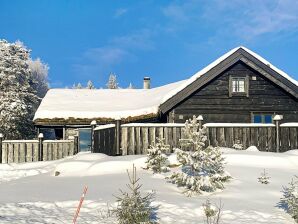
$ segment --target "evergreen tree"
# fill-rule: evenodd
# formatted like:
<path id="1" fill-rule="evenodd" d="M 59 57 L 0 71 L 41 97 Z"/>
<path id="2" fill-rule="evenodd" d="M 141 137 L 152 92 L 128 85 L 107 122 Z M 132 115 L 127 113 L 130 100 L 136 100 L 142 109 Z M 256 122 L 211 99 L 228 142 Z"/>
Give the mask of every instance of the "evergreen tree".
<path id="1" fill-rule="evenodd" d="M 0 40 L 0 114 L 0 131 L 4 134 L 5 138 L 12 139 L 19 139 L 32 138 L 35 133 L 34 132 L 33 117 L 40 101 L 33 87 L 36 83 L 29 67 L 28 62 L 30 58 L 29 50 L 20 44 L 16 43 L 9 43 L 4 40 Z"/>
<path id="2" fill-rule="evenodd" d="M 111 73 L 109 77 L 108 83 L 106 85 L 108 89 L 118 89 L 119 87 L 117 82 L 117 78 L 115 74 Z"/>
<path id="3" fill-rule="evenodd" d="M 81 83 L 78 83 L 77 87 L 76 85 L 76 89 L 82 89 L 83 88 Z"/>
<path id="4" fill-rule="evenodd" d="M 173 173 L 170 177 L 170 180 L 178 185 L 186 188 L 186 193 L 192 194 L 193 193 L 199 193 L 202 191 L 212 192 L 213 191 L 224 188 L 224 183 L 230 178 L 229 174 L 224 171 L 224 159 L 219 149 L 211 146 L 206 146 L 207 137 L 206 132 L 206 127 L 200 129 L 195 116 L 194 118 L 189 120 L 185 123 L 184 133 L 185 139 L 181 139 L 180 142 L 182 149 L 176 149 L 177 157 L 178 161 L 182 164 L 182 168 L 180 172 Z"/>
<path id="5" fill-rule="evenodd" d="M 92 81 L 90 79 L 87 83 L 87 89 L 95 89 L 95 86 L 94 86 Z"/>
<path id="6" fill-rule="evenodd" d="M 283 208 L 292 216 L 294 220 L 298 223 L 298 176 L 295 176 L 291 181 L 289 184 L 289 186 L 283 187 L 283 196 L 279 204 Z"/>
<path id="7" fill-rule="evenodd" d="M 140 188 L 143 186 L 137 182 L 139 182 L 139 177 L 137 179 L 136 168 L 133 164 L 133 170 L 132 175 L 127 171 L 129 179 L 129 184 L 126 186 L 129 188 L 129 192 L 125 192 L 120 190 L 122 196 L 116 196 L 118 204 L 117 208 L 114 211 L 118 220 L 119 224 L 146 224 L 155 223 L 152 221 L 154 218 L 153 208 L 151 206 L 151 202 L 154 197 L 154 193 L 149 193 L 144 196 L 141 195 Z"/>
<path id="8" fill-rule="evenodd" d="M 132 84 L 131 82 L 127 88 L 128 89 L 135 89 L 135 88 Z"/>
<path id="9" fill-rule="evenodd" d="M 157 142 L 155 145 L 151 145 L 149 149 L 148 148 L 148 152 L 147 156 L 148 156 L 146 163 L 147 163 L 147 168 L 151 170 L 155 173 L 158 173 L 165 172 L 169 171 L 169 166 L 168 168 L 169 162 L 167 156 L 165 153 L 168 151 L 169 151 L 169 145 L 165 145 L 165 139 L 163 139 L 157 138 Z"/>

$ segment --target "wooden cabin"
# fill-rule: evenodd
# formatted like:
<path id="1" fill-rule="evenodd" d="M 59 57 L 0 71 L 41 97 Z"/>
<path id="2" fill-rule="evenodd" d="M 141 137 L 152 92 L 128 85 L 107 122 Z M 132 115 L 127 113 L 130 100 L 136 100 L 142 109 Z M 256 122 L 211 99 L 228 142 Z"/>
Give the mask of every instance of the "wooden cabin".
<path id="1" fill-rule="evenodd" d="M 298 82 L 282 71 L 275 67 L 259 55 L 243 47 L 236 47 L 188 79 L 151 89 L 148 77 L 144 78 L 144 89 L 101 89 L 97 90 L 81 89 L 51 89 L 43 99 L 35 115 L 34 120 L 36 127 L 43 132 L 51 130 L 51 138 L 66 138 L 71 135 L 80 135 L 81 142 L 88 146 L 90 139 L 90 122 L 96 120 L 98 124 L 112 123 L 120 119 L 122 123 L 139 122 L 169 122 L 182 123 L 194 115 L 203 115 L 205 123 L 234 123 L 272 123 L 273 115 L 278 114 L 283 115 L 283 122 L 298 122 Z"/>

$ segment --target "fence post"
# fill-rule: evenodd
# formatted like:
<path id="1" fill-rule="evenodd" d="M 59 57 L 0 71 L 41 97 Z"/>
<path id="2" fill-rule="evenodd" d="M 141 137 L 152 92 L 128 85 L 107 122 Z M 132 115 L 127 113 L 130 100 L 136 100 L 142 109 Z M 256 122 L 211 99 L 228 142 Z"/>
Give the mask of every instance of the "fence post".
<path id="1" fill-rule="evenodd" d="M 94 120 L 90 123 L 91 129 L 91 153 L 95 152 L 94 151 L 94 130 L 97 124 L 96 120 Z"/>
<path id="2" fill-rule="evenodd" d="M 280 122 L 283 118 L 283 116 L 281 115 L 275 115 L 273 118 L 274 121 L 276 126 L 276 151 L 277 153 L 280 152 L 280 133 L 279 120 Z"/>
<path id="3" fill-rule="evenodd" d="M 4 134 L 0 133 L 0 163 L 2 163 L 2 147 L 3 135 Z"/>
<path id="4" fill-rule="evenodd" d="M 121 130 L 121 119 L 117 119 L 116 122 L 116 155 L 120 155 L 120 146 Z"/>
<path id="5" fill-rule="evenodd" d="M 38 148 L 38 161 L 42 161 L 43 159 L 43 140 L 44 136 L 43 133 L 39 133 L 38 138 L 39 143 Z"/>
<path id="6" fill-rule="evenodd" d="M 200 115 L 196 118 L 197 120 L 198 122 L 199 120 L 199 127 L 201 130 L 202 126 L 203 117 L 204 116 Z"/>
<path id="7" fill-rule="evenodd" d="M 75 149 L 74 154 L 75 154 L 79 152 L 79 137 L 80 136 L 76 135 L 74 137 L 74 145 Z"/>

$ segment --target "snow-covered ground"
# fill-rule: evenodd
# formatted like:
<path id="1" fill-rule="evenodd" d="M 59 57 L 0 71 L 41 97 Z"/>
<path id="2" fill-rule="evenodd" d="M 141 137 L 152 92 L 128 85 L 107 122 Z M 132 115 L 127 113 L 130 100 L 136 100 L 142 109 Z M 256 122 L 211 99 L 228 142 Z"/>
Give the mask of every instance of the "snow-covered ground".
<path id="1" fill-rule="evenodd" d="M 143 169 L 146 156 L 133 156 L 111 157 L 101 154 L 81 153 L 75 156 L 56 161 L 9 165 L 0 163 L 0 223 L 71 223 L 73 216 L 84 186 L 88 185 L 88 191 L 77 223 L 115 223 L 112 217 L 106 218 L 107 203 L 112 207 L 116 201 L 114 195 L 119 195 L 119 188 L 125 190 L 127 181 L 126 168 L 131 169 L 133 162 L 137 167 L 139 176 L 143 185 L 143 192 L 155 190 L 156 194 L 154 205 L 158 206 L 157 215 L 160 223 L 203 223 L 202 206 L 208 196 L 214 204 L 221 200 L 223 207 L 222 223 L 229 224 L 267 223 L 286 224 L 294 223 L 291 217 L 276 206 L 282 194 L 281 190 L 283 185 L 287 185 L 293 176 L 298 174 L 298 150 L 293 150 L 289 152 L 279 154 L 254 151 L 253 149 L 246 151 L 237 151 L 230 149 L 223 149 L 227 164 L 226 168 L 233 178 L 223 191 L 207 195 L 188 197 L 182 194 L 182 190 L 167 182 L 164 177 L 170 174 L 160 174 L 154 175 L 149 171 Z M 257 180 L 264 168 L 271 178 L 268 185 L 260 184 Z M 60 172 L 60 176 L 53 176 L 56 171 Z M 170 161 L 175 161 L 173 154 Z"/>

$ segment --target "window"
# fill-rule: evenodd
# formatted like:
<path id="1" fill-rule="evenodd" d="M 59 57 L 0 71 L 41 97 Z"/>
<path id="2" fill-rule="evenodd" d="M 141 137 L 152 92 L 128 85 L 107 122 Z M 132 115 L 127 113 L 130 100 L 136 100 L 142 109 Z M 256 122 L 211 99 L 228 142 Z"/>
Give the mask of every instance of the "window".
<path id="1" fill-rule="evenodd" d="M 232 92 L 235 93 L 244 93 L 245 91 L 245 78 L 232 78 Z"/>
<path id="2" fill-rule="evenodd" d="M 272 123 L 273 119 L 272 118 L 273 115 L 271 114 L 267 114 L 257 113 L 252 115 L 252 119 L 253 123 Z"/>
<path id="3" fill-rule="evenodd" d="M 242 77 L 231 75 L 230 74 L 229 81 L 229 97 L 236 96 L 244 97 L 243 96 L 249 97 L 249 93 L 248 88 L 249 90 L 249 76 Z"/>

